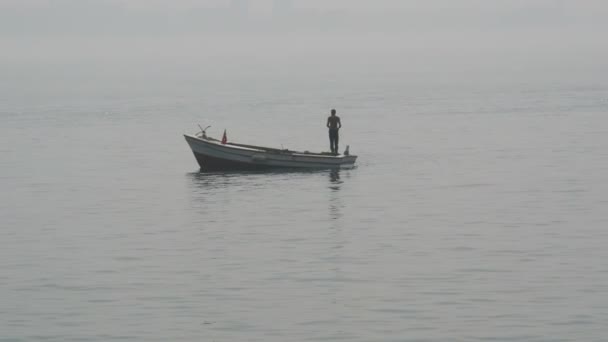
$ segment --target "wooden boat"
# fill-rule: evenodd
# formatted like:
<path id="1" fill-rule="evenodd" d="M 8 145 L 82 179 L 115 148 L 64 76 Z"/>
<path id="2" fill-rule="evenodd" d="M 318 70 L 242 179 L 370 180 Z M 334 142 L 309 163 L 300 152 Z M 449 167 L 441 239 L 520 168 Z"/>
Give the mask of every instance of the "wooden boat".
<path id="1" fill-rule="evenodd" d="M 358 156 L 348 154 L 348 146 L 344 155 L 336 155 L 329 153 L 317 153 L 292 151 L 287 149 L 280 149 L 250 145 L 228 142 L 223 143 L 219 140 L 207 136 L 204 130 L 195 135 L 184 135 L 202 171 L 242 170 L 260 170 L 278 168 L 311 169 L 330 169 L 349 168 L 353 167 Z"/>

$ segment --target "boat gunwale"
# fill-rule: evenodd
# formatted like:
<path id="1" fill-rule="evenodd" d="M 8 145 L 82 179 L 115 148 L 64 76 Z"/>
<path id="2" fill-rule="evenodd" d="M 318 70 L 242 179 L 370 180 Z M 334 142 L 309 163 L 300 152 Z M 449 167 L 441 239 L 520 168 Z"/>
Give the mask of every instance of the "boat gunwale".
<path id="1" fill-rule="evenodd" d="M 324 159 L 337 160 L 356 159 L 357 155 L 332 155 L 309 152 L 308 153 L 299 151 L 284 150 L 259 146 L 234 143 L 221 144 L 220 140 L 212 139 L 202 139 L 198 137 L 184 134 L 185 139 L 192 139 L 198 142 L 226 149 L 221 152 L 226 152 L 230 150 L 239 150 L 245 152 L 249 152 L 268 153 L 269 155 L 286 156 L 296 156 L 317 158 Z"/>

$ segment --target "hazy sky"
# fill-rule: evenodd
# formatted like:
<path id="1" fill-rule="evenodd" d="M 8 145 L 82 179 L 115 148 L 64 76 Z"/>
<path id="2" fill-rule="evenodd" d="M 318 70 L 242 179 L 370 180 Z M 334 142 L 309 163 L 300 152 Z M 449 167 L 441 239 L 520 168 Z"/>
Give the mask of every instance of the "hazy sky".
<path id="1" fill-rule="evenodd" d="M 229 63 L 243 65 L 288 66 L 305 62 L 312 66 L 332 61 L 337 68 L 352 63 L 359 67 L 375 63 L 387 69 L 391 64 L 406 68 L 489 65 L 521 65 L 558 68 L 583 67 L 606 69 L 608 20 L 608 1 L 600 0 L 291 0 L 0 0 L 0 68 L 9 69 L 16 65 L 41 65 L 57 63 L 135 63 L 139 66 L 157 63 L 184 65 Z"/>
<path id="2" fill-rule="evenodd" d="M 253 28 L 262 28 L 266 31 L 287 31 L 295 29 L 313 31 L 321 25 L 324 30 L 337 30 L 357 32 L 386 31 L 409 31 L 422 28 L 426 30 L 463 28 L 482 29 L 541 27 L 563 28 L 575 26 L 590 26 L 607 28 L 608 2 L 599 0 L 366 0 L 154 0 L 1 0 L 0 5 L 0 35 L 5 36 L 24 34 L 66 34 L 77 35 L 89 33 L 122 34 L 136 33 L 141 34 L 177 33 L 184 34 L 224 31 L 241 31 L 248 32 Z"/>

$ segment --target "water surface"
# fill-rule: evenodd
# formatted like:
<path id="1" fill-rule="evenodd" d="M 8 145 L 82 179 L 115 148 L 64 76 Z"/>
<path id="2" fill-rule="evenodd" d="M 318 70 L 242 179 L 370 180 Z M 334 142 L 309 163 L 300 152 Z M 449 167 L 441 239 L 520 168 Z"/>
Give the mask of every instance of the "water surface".
<path id="1" fill-rule="evenodd" d="M 173 341 L 604 341 L 608 322 L 607 212 L 608 174 L 608 85 L 587 80 L 539 81 L 447 81 L 436 75 L 361 74 L 255 77 L 233 76 L 225 80 L 178 76 L 166 78 L 102 78 L 95 81 L 42 77 L 34 82 L 17 77 L 4 84 L 0 102 L 0 341 L 106 341 L 110 340 Z M 336 172 L 201 173 L 181 134 L 196 132 L 197 124 L 214 126 L 208 132 L 219 137 L 225 128 L 233 141 L 316 151 L 329 150 L 324 118 L 334 106 L 342 118 L 341 149 L 348 143 L 359 159 L 356 169 Z"/>

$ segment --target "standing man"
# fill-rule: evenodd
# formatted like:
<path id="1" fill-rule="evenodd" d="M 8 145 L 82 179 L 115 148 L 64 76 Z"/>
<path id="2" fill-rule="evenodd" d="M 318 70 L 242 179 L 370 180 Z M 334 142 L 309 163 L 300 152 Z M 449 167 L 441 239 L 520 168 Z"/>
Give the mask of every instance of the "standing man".
<path id="1" fill-rule="evenodd" d="M 338 154 L 339 133 L 338 132 L 341 127 L 341 123 L 340 119 L 336 114 L 336 110 L 332 108 L 331 112 L 331 116 L 327 120 L 327 125 L 326 125 L 329 129 L 329 134 L 330 146 L 332 154 Z"/>

